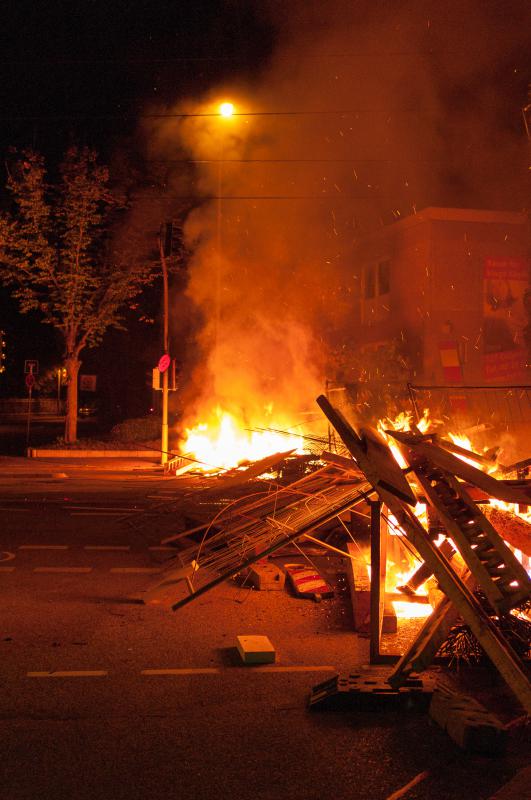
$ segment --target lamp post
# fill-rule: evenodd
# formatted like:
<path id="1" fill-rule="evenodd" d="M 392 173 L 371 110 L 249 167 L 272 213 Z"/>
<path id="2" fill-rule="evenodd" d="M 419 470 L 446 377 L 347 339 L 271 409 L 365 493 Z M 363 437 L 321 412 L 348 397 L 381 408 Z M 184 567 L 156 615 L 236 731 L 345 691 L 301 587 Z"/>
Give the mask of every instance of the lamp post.
<path id="1" fill-rule="evenodd" d="M 161 438 L 161 465 L 165 465 L 168 460 L 168 397 L 169 393 L 168 374 L 168 367 L 162 372 L 162 415 Z M 159 246 L 163 280 L 163 351 L 164 355 L 169 355 L 168 297 L 168 276 L 166 260 L 162 239 L 159 235 Z"/>
<path id="2" fill-rule="evenodd" d="M 222 183 L 223 146 L 221 146 L 218 163 L 217 178 L 217 212 L 216 216 L 217 230 L 217 254 L 216 265 L 215 288 L 216 297 L 215 308 L 215 345 L 217 350 L 219 338 L 220 318 L 221 296 L 221 256 L 222 244 L 221 240 L 222 222 L 222 201 L 221 197 Z M 221 117 L 228 120 L 234 113 L 234 105 L 230 102 L 226 101 L 219 104 L 218 111 Z"/>

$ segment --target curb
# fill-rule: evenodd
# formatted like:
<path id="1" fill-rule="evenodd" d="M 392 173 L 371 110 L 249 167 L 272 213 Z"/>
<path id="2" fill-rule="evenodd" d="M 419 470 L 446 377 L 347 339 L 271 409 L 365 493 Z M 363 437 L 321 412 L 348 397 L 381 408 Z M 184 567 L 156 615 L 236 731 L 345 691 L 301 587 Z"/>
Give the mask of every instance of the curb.
<path id="1" fill-rule="evenodd" d="M 152 450 L 84 450 L 80 449 L 76 450 L 72 449 L 65 450 L 55 449 L 49 449 L 27 448 L 27 458 L 133 458 L 160 459 L 160 451 Z"/>

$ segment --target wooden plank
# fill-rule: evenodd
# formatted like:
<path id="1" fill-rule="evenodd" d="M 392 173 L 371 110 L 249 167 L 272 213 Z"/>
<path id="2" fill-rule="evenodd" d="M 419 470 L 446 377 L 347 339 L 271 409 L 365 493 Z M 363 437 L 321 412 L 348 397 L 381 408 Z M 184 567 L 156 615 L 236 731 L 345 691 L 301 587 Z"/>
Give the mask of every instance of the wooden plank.
<path id="1" fill-rule="evenodd" d="M 349 584 L 355 632 L 366 634 L 369 633 L 370 609 L 370 580 L 366 561 L 360 553 L 358 546 L 351 542 L 347 542 L 347 549 L 350 557 L 347 569 L 347 579 Z"/>
<path id="2" fill-rule="evenodd" d="M 485 540 L 498 555 L 505 566 L 507 575 L 520 586 L 508 593 L 494 580 L 489 572 L 486 564 L 482 562 L 475 550 L 470 535 L 452 516 L 450 511 L 440 498 L 422 469 L 418 469 L 413 460 L 413 468 L 425 493 L 436 510 L 444 526 L 458 548 L 461 555 L 494 608 L 503 613 L 524 601 L 530 594 L 531 582 L 525 570 L 485 516 L 480 511 L 461 484 L 450 474 L 444 474 L 444 481 L 467 508 L 476 526 L 485 536 Z"/>
<path id="3" fill-rule="evenodd" d="M 374 488 L 382 487 L 409 504 L 415 506 L 417 501 L 408 483 L 401 470 L 384 441 L 375 430 L 367 428 L 361 429 L 361 438 L 355 431 L 343 415 L 333 407 L 325 396 L 321 395 L 317 399 L 317 403 L 342 438 L 349 451 L 366 477 Z"/>
<path id="4" fill-rule="evenodd" d="M 521 482 L 513 483 L 509 481 L 498 480 L 445 450 L 437 446 L 421 440 L 414 441 L 410 435 L 399 432 L 390 432 L 391 435 L 399 441 L 414 448 L 415 452 L 424 456 L 432 463 L 455 476 L 473 484 L 487 493 L 489 497 L 493 497 L 506 502 L 525 504 L 531 503 L 531 482 Z"/>
<path id="5" fill-rule="evenodd" d="M 318 398 L 319 405 L 337 430 L 345 444 L 364 472 L 366 463 L 370 473 L 367 477 L 372 484 L 375 477 L 376 488 L 380 501 L 387 505 L 423 560 L 430 563 L 441 588 L 469 627 L 508 685 L 527 712 L 531 714 L 531 686 L 521 661 L 472 593 L 455 572 L 430 539 L 427 532 L 411 510 L 393 493 L 384 487 L 375 475 L 375 465 L 368 460 L 363 452 L 360 461 L 357 457 L 361 448 L 359 438 L 347 421 L 334 410 L 325 398 Z M 451 453 L 444 454 L 452 458 Z"/>
<path id="6" fill-rule="evenodd" d="M 370 664 L 378 664 L 380 655 L 380 647 L 385 599 L 385 556 L 382 552 L 381 519 L 381 501 L 370 501 L 371 519 L 370 527 L 371 543 L 371 573 L 370 596 Z"/>
<path id="7" fill-rule="evenodd" d="M 354 460 L 337 454 L 326 451 L 323 451 L 320 456 L 321 460 L 326 462 L 335 464 L 346 470 L 354 473 L 357 475 L 361 475 L 360 469 Z"/>
<path id="8" fill-rule="evenodd" d="M 531 557 L 531 525 L 523 519 L 512 512 L 492 506 L 488 505 L 484 507 L 483 512 L 500 536 L 508 543 L 522 552 L 529 557 Z"/>
<path id="9" fill-rule="evenodd" d="M 254 462 L 244 469 L 232 472 L 215 480 L 214 486 L 216 490 L 230 487 L 232 488 L 244 484 L 249 481 L 254 479 L 271 469 L 289 456 L 293 454 L 294 450 L 292 449 L 266 457 L 258 461 Z"/>

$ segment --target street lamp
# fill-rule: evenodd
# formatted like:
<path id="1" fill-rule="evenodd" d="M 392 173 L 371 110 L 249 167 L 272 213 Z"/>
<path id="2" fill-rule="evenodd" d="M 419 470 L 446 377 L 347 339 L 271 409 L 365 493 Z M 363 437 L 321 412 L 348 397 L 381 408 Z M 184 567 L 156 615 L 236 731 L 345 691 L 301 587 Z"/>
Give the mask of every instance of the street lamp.
<path id="1" fill-rule="evenodd" d="M 219 107 L 219 111 L 220 115 L 226 118 L 231 117 L 234 112 L 234 105 L 230 102 L 222 102 Z"/>

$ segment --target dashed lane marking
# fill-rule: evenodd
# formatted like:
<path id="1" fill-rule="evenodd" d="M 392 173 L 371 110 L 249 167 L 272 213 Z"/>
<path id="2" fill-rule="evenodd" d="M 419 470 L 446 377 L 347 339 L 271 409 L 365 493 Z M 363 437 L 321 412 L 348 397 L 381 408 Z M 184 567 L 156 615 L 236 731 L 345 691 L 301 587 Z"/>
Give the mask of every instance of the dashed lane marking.
<path id="1" fill-rule="evenodd" d="M 128 545 L 87 545 L 83 547 L 85 551 L 119 551 L 130 552 L 130 546 Z"/>
<path id="2" fill-rule="evenodd" d="M 38 671 L 31 671 L 26 673 L 27 677 L 42 678 L 55 678 L 78 677 L 101 677 L 109 675 L 107 670 L 85 670 L 81 671 L 77 670 L 63 671 L 44 672 Z"/>
<path id="3" fill-rule="evenodd" d="M 16 568 L 13 566 L 0 566 L 0 573 L 10 573 L 14 572 Z"/>
<path id="4" fill-rule="evenodd" d="M 68 550 L 70 546 L 66 545 L 20 545 L 17 550 Z"/>
<path id="5" fill-rule="evenodd" d="M 91 573 L 93 569 L 92 567 L 80 567 L 76 566 L 72 567 L 61 567 L 46 566 L 42 567 L 35 567 L 33 570 L 34 573 Z"/>
<path id="6" fill-rule="evenodd" d="M 230 675 L 233 670 L 229 668 L 195 668 L 152 668 L 141 670 L 140 675 L 144 677 L 157 677 L 172 676 L 177 677 L 195 675 Z M 322 672 L 329 671 L 338 672 L 337 668 L 329 665 L 309 666 L 275 666 L 244 665 L 237 671 L 240 675 L 242 670 L 250 674 L 257 672 L 263 673 L 300 672 Z M 26 676 L 32 678 L 64 678 L 105 677 L 110 673 L 106 670 L 56 670 L 52 671 L 27 671 Z"/>
<path id="7" fill-rule="evenodd" d="M 157 676 L 172 675 L 177 676 L 184 675 L 207 674 L 218 674 L 222 671 L 217 668 L 177 668 L 173 669 L 169 668 L 167 669 L 148 669 L 142 670 L 140 674 L 143 676 Z"/>
<path id="8" fill-rule="evenodd" d="M 150 546 L 147 549 L 150 551 L 165 552 L 177 552 L 177 549 L 175 547 L 167 546 Z"/>
<path id="9" fill-rule="evenodd" d="M 160 573 L 161 569 L 157 567 L 114 567 L 110 569 L 110 573 L 132 574 L 136 573 L 141 574 L 151 574 Z"/>

